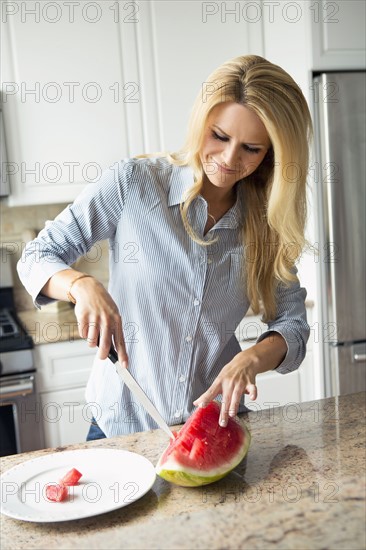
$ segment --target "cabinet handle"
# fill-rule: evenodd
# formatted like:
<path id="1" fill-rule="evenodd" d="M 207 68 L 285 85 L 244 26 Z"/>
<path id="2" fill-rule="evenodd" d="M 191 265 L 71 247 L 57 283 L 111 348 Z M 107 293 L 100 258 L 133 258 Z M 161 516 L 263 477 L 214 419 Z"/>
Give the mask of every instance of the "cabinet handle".
<path id="1" fill-rule="evenodd" d="M 366 360 L 366 354 L 364 353 L 354 353 L 354 361 L 357 362 L 365 362 Z"/>

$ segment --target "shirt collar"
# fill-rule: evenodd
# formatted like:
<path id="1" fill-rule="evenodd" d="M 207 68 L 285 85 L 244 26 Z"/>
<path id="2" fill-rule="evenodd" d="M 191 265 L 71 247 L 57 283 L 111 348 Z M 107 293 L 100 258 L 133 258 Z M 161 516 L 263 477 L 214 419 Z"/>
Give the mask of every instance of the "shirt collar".
<path id="1" fill-rule="evenodd" d="M 193 170 L 189 165 L 181 166 L 172 165 L 172 171 L 169 183 L 168 206 L 178 205 L 181 201 L 186 190 L 187 190 L 194 184 L 194 175 Z M 237 189 L 236 202 L 226 214 L 218 221 L 217 228 L 234 228 L 238 227 L 242 219 L 243 204 L 240 184 Z M 204 201 L 203 197 L 199 197 Z"/>
<path id="2" fill-rule="evenodd" d="M 242 198 L 241 187 L 244 184 L 242 183 L 237 185 L 236 196 L 236 202 L 222 218 L 218 221 L 217 228 L 227 228 L 232 229 L 236 228 L 240 225 L 242 221 L 243 209 L 243 202 Z"/>
<path id="3" fill-rule="evenodd" d="M 172 165 L 172 170 L 170 178 L 169 185 L 168 206 L 172 206 L 176 205 L 180 203 L 186 190 L 193 185 L 194 181 L 194 176 L 193 169 L 188 165 L 184 166 L 180 166 Z"/>

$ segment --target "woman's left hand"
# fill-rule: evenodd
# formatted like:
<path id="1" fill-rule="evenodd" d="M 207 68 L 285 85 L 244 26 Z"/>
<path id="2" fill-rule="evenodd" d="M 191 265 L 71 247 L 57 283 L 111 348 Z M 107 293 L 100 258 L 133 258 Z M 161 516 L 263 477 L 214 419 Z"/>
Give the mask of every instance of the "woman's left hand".
<path id="1" fill-rule="evenodd" d="M 239 404 L 243 394 L 248 394 L 251 400 L 257 399 L 257 388 L 255 383 L 257 371 L 255 364 L 257 361 L 250 352 L 250 350 L 246 350 L 236 355 L 222 370 L 208 390 L 192 403 L 196 406 L 204 406 L 214 399 L 217 395 L 222 394 L 222 402 L 219 422 L 221 426 L 227 426 L 228 416 L 234 416 L 238 413 Z"/>
<path id="2" fill-rule="evenodd" d="M 256 375 L 273 369 L 280 365 L 286 355 L 287 349 L 287 345 L 285 340 L 280 333 L 270 331 L 262 341 L 254 345 L 250 348 L 239 353 L 227 364 L 224 367 L 213 383 L 206 392 L 192 403 L 196 406 L 204 406 L 214 399 L 217 395 L 222 394 L 222 402 L 219 422 L 221 426 L 226 426 L 228 421 L 228 416 L 235 416 L 238 412 L 240 400 L 244 394 L 248 394 L 251 400 L 257 399 Z"/>

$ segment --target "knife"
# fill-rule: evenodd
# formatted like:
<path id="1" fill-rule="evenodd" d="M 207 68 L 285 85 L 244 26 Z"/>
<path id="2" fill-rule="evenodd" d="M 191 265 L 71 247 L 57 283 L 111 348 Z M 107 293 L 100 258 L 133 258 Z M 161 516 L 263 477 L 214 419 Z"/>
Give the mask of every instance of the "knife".
<path id="1" fill-rule="evenodd" d="M 118 355 L 112 344 L 109 352 L 108 359 L 114 364 L 117 373 L 136 398 L 158 425 L 162 429 L 166 432 L 167 435 L 174 440 L 175 436 L 159 412 L 127 369 L 120 364 L 118 360 Z"/>

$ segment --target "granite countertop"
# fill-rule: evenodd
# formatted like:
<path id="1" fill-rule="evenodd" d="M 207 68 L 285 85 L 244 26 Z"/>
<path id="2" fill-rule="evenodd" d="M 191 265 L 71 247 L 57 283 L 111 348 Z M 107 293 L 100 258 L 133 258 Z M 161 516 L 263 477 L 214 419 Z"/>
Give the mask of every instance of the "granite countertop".
<path id="1" fill-rule="evenodd" d="M 27 332 L 32 338 L 35 345 L 71 341 L 79 339 L 78 324 L 74 312 L 74 307 L 66 303 L 62 303 L 63 308 L 55 309 L 45 307 L 40 311 L 35 308 L 31 310 L 20 311 L 17 314 L 23 326 Z"/>
<path id="2" fill-rule="evenodd" d="M 365 392 L 350 395 L 243 414 L 240 421 L 246 422 L 252 432 L 252 443 L 247 458 L 223 480 L 202 488 L 186 488 L 175 486 L 157 477 L 152 489 L 142 498 L 128 506 L 102 515 L 69 522 L 40 524 L 18 521 L 5 516 L 1 517 L 1 549 L 106 549 L 236 549 L 363 549 L 366 543 L 365 528 Z M 1 458 L 2 472 L 26 460 L 54 452 L 75 449 L 106 448 L 124 449 L 144 455 L 155 465 L 167 442 L 166 434 L 160 430 L 63 447 Z"/>

